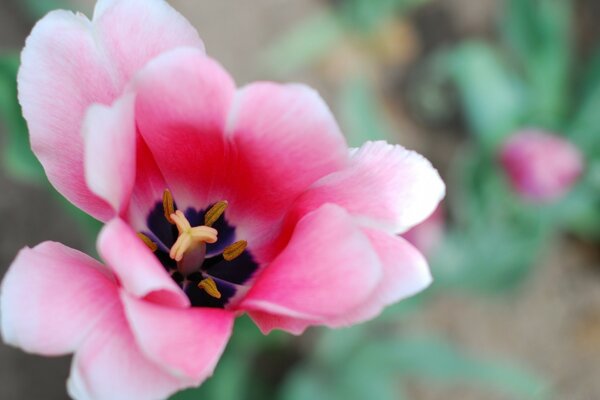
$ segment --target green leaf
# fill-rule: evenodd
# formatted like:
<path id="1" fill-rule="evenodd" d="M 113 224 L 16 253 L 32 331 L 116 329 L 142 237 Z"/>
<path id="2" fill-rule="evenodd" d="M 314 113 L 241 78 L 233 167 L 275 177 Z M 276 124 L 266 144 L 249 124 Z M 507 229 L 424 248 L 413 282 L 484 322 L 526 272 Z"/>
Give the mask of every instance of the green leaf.
<path id="1" fill-rule="evenodd" d="M 485 43 L 472 41 L 465 43 L 449 54 L 447 62 L 451 79 L 457 87 L 467 121 L 471 130 L 486 148 L 494 148 L 514 129 L 520 124 L 526 114 L 526 93 L 523 85 L 502 60 L 496 51 Z"/>
<path id="2" fill-rule="evenodd" d="M 37 20 L 42 17 L 49 12 L 53 10 L 62 9 L 68 9 L 69 5 L 67 1 L 63 0 L 23 0 L 21 5 L 28 13 L 32 18 Z"/>
<path id="3" fill-rule="evenodd" d="M 375 29 L 386 20 L 391 18 L 398 14 L 405 13 L 416 7 L 426 3 L 430 0 L 344 0 L 339 8 L 339 14 L 342 21 L 349 29 L 363 33 L 369 33 Z"/>
<path id="4" fill-rule="evenodd" d="M 488 389 L 493 389 L 517 398 L 538 399 L 549 398 L 549 385 L 536 375 L 518 366 L 496 361 L 486 361 L 474 358 L 462 352 L 450 343 L 438 338 L 404 338 L 400 340 L 384 340 L 374 341 L 363 347 L 363 354 L 358 362 L 365 363 L 369 366 L 378 363 L 381 371 L 391 371 L 402 376 L 418 377 L 429 380 L 433 379 L 444 383 L 451 384 L 462 382 Z M 373 360 L 371 365 L 368 359 Z"/>
<path id="5" fill-rule="evenodd" d="M 324 11 L 313 16 L 302 22 L 287 33 L 269 48 L 263 57 L 265 63 L 275 72 L 283 76 L 304 68 L 312 64 L 328 53 L 343 36 L 343 30 L 338 20 L 335 15 L 328 11 Z"/>
<path id="6" fill-rule="evenodd" d="M 331 382 L 328 376 L 310 368 L 298 368 L 290 375 L 282 387 L 278 397 L 282 400 L 304 400 L 308 399 L 331 400 L 343 400 L 335 392 L 331 390 Z"/>
<path id="7" fill-rule="evenodd" d="M 587 69 L 580 84 L 580 93 L 577 97 L 581 100 L 576 104 L 574 116 L 567 129 L 567 134 L 590 159 L 596 158 L 600 158 L 600 111 L 600 75 L 600 48 L 598 48 Z"/>
<path id="8" fill-rule="evenodd" d="M 502 25 L 502 31 L 507 43 L 515 55 L 518 63 L 523 70 L 528 85 L 531 91 L 531 110 L 530 123 L 552 129 L 559 128 L 569 106 L 568 102 L 569 96 L 568 89 L 570 68 L 572 61 L 572 48 L 571 22 L 573 18 L 571 1 L 553 0 L 509 0 L 505 2 L 506 10 Z"/>
<path id="9" fill-rule="evenodd" d="M 357 77 L 345 82 L 340 93 L 338 103 L 341 124 L 350 146 L 359 146 L 366 141 L 370 140 L 385 139 L 393 140 L 393 136 L 387 119 L 381 111 L 382 107 L 380 104 L 374 89 L 367 78 Z"/>
<path id="10" fill-rule="evenodd" d="M 0 58 L 0 118 L 8 134 L 5 140 L 4 148 L 2 152 L 2 160 L 5 168 L 10 175 L 20 180 L 31 182 L 41 183 L 46 180 L 43 170 L 37 159 L 33 154 L 30 148 L 27 127 L 25 121 L 22 116 L 20 107 L 17 98 L 17 93 L 16 78 L 19 65 L 19 59 L 17 55 L 5 55 Z"/>
<path id="11" fill-rule="evenodd" d="M 589 163 L 585 174 L 577 186 L 572 190 L 564 201 L 560 203 L 556 212 L 561 219 L 561 223 L 570 231 L 586 239 L 596 241 L 600 241 L 600 159 Z"/>
<path id="12" fill-rule="evenodd" d="M 446 202 L 455 222 L 447 231 L 443 242 L 431 260 L 433 273 L 436 278 L 434 285 L 439 288 L 466 289 L 478 292 L 496 292 L 513 288 L 522 280 L 535 264 L 536 259 L 547 240 L 555 230 L 559 219 L 552 208 L 530 206 L 515 195 L 494 162 L 494 156 L 476 150 L 469 153 L 464 153 L 457 157 L 459 164 L 453 167 L 454 175 L 460 178 L 453 183 L 457 190 L 452 191 Z"/>
<path id="13" fill-rule="evenodd" d="M 382 335 L 382 330 L 373 329 L 368 333 L 364 330 L 351 328 L 338 331 L 326 332 L 315 351 L 315 358 L 297 368 L 282 387 L 282 400 L 298 400 L 308 398 L 316 398 L 325 400 L 352 399 L 358 400 L 369 398 L 391 400 L 404 398 L 401 378 L 418 378 L 447 385 L 467 384 L 490 391 L 500 392 L 516 398 L 545 399 L 549 396 L 548 384 L 536 375 L 518 366 L 503 362 L 482 360 L 466 354 L 451 344 L 438 338 L 417 337 L 392 338 Z M 342 341 L 348 341 L 348 333 L 351 337 L 352 345 L 340 352 L 341 347 L 336 344 L 335 337 Z M 337 351 L 322 353 L 324 348 L 331 345 L 337 347 Z"/>

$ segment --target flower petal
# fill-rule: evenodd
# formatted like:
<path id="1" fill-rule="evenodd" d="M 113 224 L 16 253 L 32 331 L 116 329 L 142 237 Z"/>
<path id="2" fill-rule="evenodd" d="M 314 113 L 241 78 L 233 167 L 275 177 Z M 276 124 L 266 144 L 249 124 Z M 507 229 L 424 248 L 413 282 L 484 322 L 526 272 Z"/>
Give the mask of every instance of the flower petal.
<path id="1" fill-rule="evenodd" d="M 1 286 L 0 307 L 2 337 L 6 343 L 20 347 L 26 351 L 46 355 L 60 355 L 73 352 L 95 327 L 97 322 L 111 305 L 119 301 L 116 285 L 109 271 L 94 259 L 58 243 L 45 242 L 31 249 L 27 248 L 21 250 L 5 276 Z"/>
<path id="2" fill-rule="evenodd" d="M 227 183 L 224 176 L 228 172 L 229 146 L 225 141 L 223 133 L 229 108 L 235 91 L 235 86 L 230 76 L 222 69 L 220 65 L 196 49 L 178 49 L 163 55 L 151 62 L 140 74 L 136 82 L 137 99 L 136 104 L 136 116 L 139 129 L 181 210 L 190 206 L 202 208 L 213 202 L 224 199 Z"/>
<path id="3" fill-rule="evenodd" d="M 314 321 L 302 319 L 298 319 L 254 310 L 249 310 L 247 313 L 265 336 L 276 329 L 285 331 L 294 335 L 301 335 L 308 327 L 319 324 L 319 321 Z"/>
<path id="4" fill-rule="evenodd" d="M 421 253 L 402 237 L 392 235 L 385 232 L 372 229 L 364 229 L 366 233 L 377 252 L 383 268 L 383 277 L 369 298 L 356 308 L 334 320 L 330 321 L 330 326 L 346 326 L 367 321 L 379 315 L 385 307 L 398 301 L 416 294 L 429 286 L 432 280 L 428 265 Z"/>
<path id="5" fill-rule="evenodd" d="M 155 160 L 143 138 L 138 133 L 136 145 L 136 154 L 135 181 L 126 218 L 127 222 L 138 231 L 149 231 L 149 211 L 156 207 L 158 204 L 162 204 L 162 197 L 165 189 L 168 187 L 161 172 L 156 164 Z"/>
<path id="6" fill-rule="evenodd" d="M 130 94 L 122 97 L 111 107 L 95 104 L 89 108 L 84 122 L 83 129 L 85 145 L 85 173 L 88 186 L 92 192 L 109 203 L 117 214 L 122 214 L 129 202 L 135 179 L 136 139 L 136 133 L 134 111 L 134 96 Z"/>
<path id="7" fill-rule="evenodd" d="M 164 52 L 182 46 L 193 46 L 204 52 L 204 46 L 195 29 L 187 20 L 164 0 L 99 0 L 95 7 L 93 21 L 97 34 L 100 38 L 106 57 L 110 60 L 114 73 L 119 76 L 123 85 L 150 60 Z"/>
<path id="8" fill-rule="evenodd" d="M 189 307 L 189 300 L 172 279 L 164 268 L 148 248 L 121 219 L 113 219 L 103 228 L 98 239 L 98 251 L 109 267 L 113 269 L 123 287 L 130 293 L 140 298 L 146 298 L 150 300 L 177 307 Z"/>
<path id="9" fill-rule="evenodd" d="M 584 168 L 583 155 L 577 147 L 566 138 L 543 131 L 534 129 L 527 129 L 516 132 L 507 139 L 500 150 L 499 160 L 510 183 L 516 191 L 520 195 L 526 200 L 535 203 L 542 203 L 556 201 L 567 193 L 577 181 L 581 175 Z"/>
<path id="10" fill-rule="evenodd" d="M 379 257 L 383 267 L 383 278 L 376 290 L 379 299 L 384 307 L 400 300 L 414 295 L 423 290 L 431 284 L 432 278 L 426 259 L 417 249 L 404 238 L 373 229 L 364 229 Z"/>
<path id="11" fill-rule="evenodd" d="M 240 309 L 255 311 L 309 321 L 316 321 L 325 325 L 357 307 L 369 298 L 381 278 L 381 265 L 368 239 L 342 208 L 328 204 L 305 216 L 298 224 L 288 245 L 274 261 L 263 270 L 246 296 L 241 302 Z"/>
<path id="12" fill-rule="evenodd" d="M 366 223 L 396 233 L 402 232 L 424 220 L 432 213 L 445 194 L 445 187 L 438 173 L 427 160 L 417 153 L 407 150 L 400 146 L 380 142 L 368 142 L 352 154 L 352 163 L 350 167 L 342 171 L 331 174 L 315 183 L 298 202 L 296 212 L 301 215 L 327 202 L 333 202 L 346 208 L 351 214 L 364 219 Z"/>
<path id="13" fill-rule="evenodd" d="M 211 375 L 230 337 L 235 316 L 233 312 L 215 308 L 198 307 L 186 309 L 175 309 L 154 304 L 136 299 L 123 292 L 121 297 L 125 308 L 125 312 L 135 338 L 143 353 L 157 364 L 170 371 L 173 375 L 189 378 L 197 385 Z"/>
<path id="14" fill-rule="evenodd" d="M 120 95 L 131 76 L 149 60 L 162 52 L 178 46 L 203 46 L 194 29 L 164 1 L 156 0 L 99 1 L 94 20 L 90 22 L 85 16 L 64 11 L 53 11 L 37 23 L 28 39 L 22 54 L 22 62 L 18 77 L 19 99 L 30 131 L 32 148 L 44 167 L 51 182 L 64 195 L 75 204 L 99 219 L 106 220 L 115 215 L 109 205 L 90 191 L 84 181 L 83 142 L 80 132 L 86 110 L 93 103 L 110 104 Z"/>
<path id="15" fill-rule="evenodd" d="M 83 145 L 79 130 L 87 107 L 94 102 L 109 104 L 117 95 L 117 90 L 108 71 L 103 66 L 102 58 L 98 52 L 91 33 L 91 24 L 84 16 L 62 11 L 53 11 L 37 23 L 26 43 L 18 76 L 19 99 L 29 129 L 32 149 L 44 167 L 49 179 L 56 188 L 72 202 L 97 218 L 105 219 L 114 214 L 107 204 L 89 191 L 84 180 L 83 161 Z"/>
<path id="16" fill-rule="evenodd" d="M 296 84 L 283 85 L 269 82 L 257 82 L 239 89 L 229 118 L 228 135 L 233 138 L 237 154 L 236 163 L 232 168 L 235 172 L 231 182 L 236 192 L 231 200 L 232 206 L 229 214 L 234 221 L 250 218 L 271 219 L 274 214 L 280 219 L 293 200 L 319 178 L 346 166 L 348 159 L 346 143 L 332 114 L 317 92 L 307 86 Z"/>
<path id="17" fill-rule="evenodd" d="M 122 306 L 111 307 L 111 313 L 104 318 L 90 336 L 77 351 L 72 363 L 70 376 L 67 384 L 69 395 L 73 398 L 80 400 L 126 400 L 135 399 L 154 400 L 164 399 L 184 388 L 195 385 L 191 380 L 174 376 L 144 356 L 138 346 L 131 332 L 124 314 Z"/>
<path id="18" fill-rule="evenodd" d="M 403 238 L 373 229 L 364 229 L 364 232 L 368 237 L 376 251 L 381 262 L 383 275 L 378 284 L 369 297 L 353 309 L 336 317 L 328 319 L 327 326 L 334 327 L 340 327 L 363 322 L 373 318 L 380 314 L 386 306 L 413 295 L 423 290 L 430 284 L 432 280 L 427 263 L 422 254 Z M 247 312 L 265 335 L 274 329 L 281 329 L 297 335 L 302 334 L 307 327 L 318 324 L 318 321 L 291 318 L 281 315 L 275 315 L 265 312 L 252 310 Z"/>

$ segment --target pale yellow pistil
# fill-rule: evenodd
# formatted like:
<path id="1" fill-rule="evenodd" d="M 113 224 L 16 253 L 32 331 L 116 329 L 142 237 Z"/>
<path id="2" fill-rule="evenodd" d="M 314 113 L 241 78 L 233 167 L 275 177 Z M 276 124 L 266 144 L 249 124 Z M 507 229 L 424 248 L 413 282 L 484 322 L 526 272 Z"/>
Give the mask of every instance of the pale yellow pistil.
<path id="1" fill-rule="evenodd" d="M 203 225 L 202 226 L 192 227 L 183 213 L 179 210 L 178 210 L 171 214 L 170 213 L 170 218 L 177 227 L 179 234 L 178 238 L 171 248 L 170 253 L 170 257 L 178 262 L 182 260 L 185 254 L 190 252 L 207 243 L 215 243 L 217 240 L 217 230 L 211 227 Z"/>

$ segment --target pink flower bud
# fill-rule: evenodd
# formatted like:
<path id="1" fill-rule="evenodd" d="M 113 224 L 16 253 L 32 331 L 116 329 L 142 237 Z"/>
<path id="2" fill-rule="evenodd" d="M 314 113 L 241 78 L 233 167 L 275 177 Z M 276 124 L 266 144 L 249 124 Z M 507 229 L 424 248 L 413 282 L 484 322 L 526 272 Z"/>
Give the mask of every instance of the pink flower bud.
<path id="1" fill-rule="evenodd" d="M 533 202 L 546 202 L 558 199 L 569 191 L 581 174 L 583 167 L 583 160 L 580 151 L 571 143 L 565 139 L 539 130 L 531 130 L 518 131 L 505 142 L 500 154 L 500 160 L 512 186 L 522 197 Z"/>
<path id="2" fill-rule="evenodd" d="M 426 256 L 431 256 L 443 239 L 445 223 L 445 217 L 443 209 L 440 204 L 436 210 L 425 220 L 408 231 L 401 235 Z"/>

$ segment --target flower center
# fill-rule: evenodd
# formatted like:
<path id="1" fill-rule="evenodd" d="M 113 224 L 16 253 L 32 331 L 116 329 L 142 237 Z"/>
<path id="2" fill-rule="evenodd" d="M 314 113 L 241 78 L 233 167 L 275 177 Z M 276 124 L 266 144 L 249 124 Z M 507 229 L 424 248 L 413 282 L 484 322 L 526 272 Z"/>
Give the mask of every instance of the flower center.
<path id="1" fill-rule="evenodd" d="M 245 290 L 248 283 L 258 266 L 247 248 L 247 242 L 243 240 L 235 241 L 235 229 L 225 219 L 224 214 L 228 206 L 227 201 L 219 201 L 207 209 L 198 211 L 189 207 L 185 212 L 177 209 L 170 191 L 165 189 L 162 200 L 150 213 L 148 217 L 149 232 L 141 232 L 137 235 L 155 254 L 176 283 L 185 291 L 194 306 L 225 307 L 239 290 Z"/>

